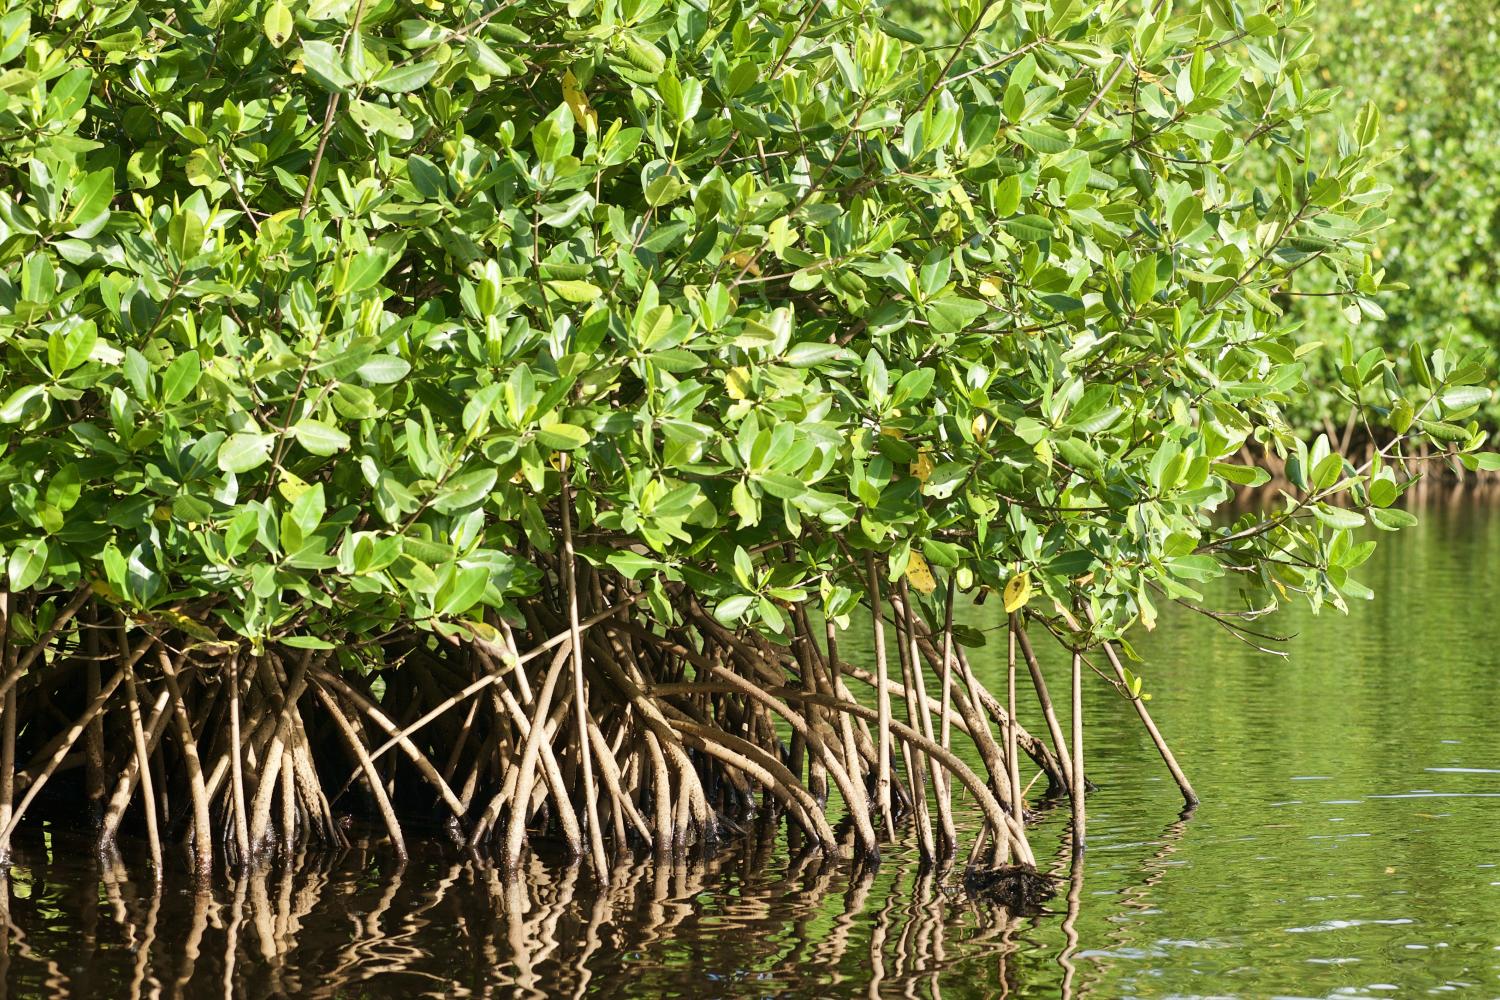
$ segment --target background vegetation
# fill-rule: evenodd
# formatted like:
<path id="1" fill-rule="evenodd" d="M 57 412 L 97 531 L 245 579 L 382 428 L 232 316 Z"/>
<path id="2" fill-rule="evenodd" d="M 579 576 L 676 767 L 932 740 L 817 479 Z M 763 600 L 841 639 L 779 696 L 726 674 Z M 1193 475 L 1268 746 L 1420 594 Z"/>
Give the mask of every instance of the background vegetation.
<path id="1" fill-rule="evenodd" d="M 1492 372 L 1500 340 L 1500 134 L 1497 45 L 1500 41 L 1500 10 L 1483 0 L 1436 0 L 1420 3 L 1355 0 L 1321 4 L 1317 10 L 1315 55 L 1319 81 L 1377 105 L 1383 114 L 1383 143 L 1391 152 L 1376 173 L 1390 191 L 1389 224 L 1377 237 L 1376 262 L 1390 282 L 1406 286 L 1404 291 L 1357 303 L 1330 303 L 1317 296 L 1299 298 L 1293 313 L 1306 318 L 1305 339 L 1336 347 L 1351 336 L 1355 356 L 1372 347 L 1384 349 L 1410 378 L 1405 356 L 1412 345 L 1442 349 L 1451 357 L 1476 352 Z M 1325 417 L 1342 432 L 1350 407 L 1336 390 L 1336 370 L 1332 364 L 1322 367 L 1304 406 L 1293 417 L 1307 429 L 1322 428 Z M 1500 414 L 1490 402 L 1481 410 L 1487 427 L 1494 427 Z"/>

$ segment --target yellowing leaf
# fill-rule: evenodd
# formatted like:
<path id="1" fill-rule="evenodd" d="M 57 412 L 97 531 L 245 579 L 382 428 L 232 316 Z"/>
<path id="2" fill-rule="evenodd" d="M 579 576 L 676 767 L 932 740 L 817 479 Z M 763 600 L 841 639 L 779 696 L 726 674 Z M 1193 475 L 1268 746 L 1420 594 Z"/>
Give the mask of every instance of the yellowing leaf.
<path id="1" fill-rule="evenodd" d="M 757 277 L 762 274 L 762 270 L 753 251 L 743 250 L 726 255 L 725 260 L 733 266 L 746 271 L 750 274 Z"/>
<path id="2" fill-rule="evenodd" d="M 936 590 L 936 581 L 927 562 L 922 554 L 912 550 L 909 556 L 906 572 L 906 577 L 911 586 L 923 595 L 930 595 Z"/>
<path id="3" fill-rule="evenodd" d="M 178 611 L 171 609 L 165 609 L 155 613 L 154 617 L 158 622 L 162 622 L 198 640 L 209 642 L 219 640 L 217 634 L 199 622 Z"/>
<path id="4" fill-rule="evenodd" d="M 1003 289 L 997 280 L 993 278 L 983 278 L 979 284 L 978 289 L 981 294 L 988 298 L 997 298 L 1001 296 Z"/>
<path id="5" fill-rule="evenodd" d="M 909 470 L 912 475 L 925 485 L 935 467 L 929 449 L 923 448 L 919 453 L 917 457 L 910 465 Z"/>
<path id="6" fill-rule="evenodd" d="M 299 497 L 310 489 L 310 485 L 305 481 L 292 472 L 283 470 L 282 478 L 277 485 L 278 492 L 290 503 L 295 503 Z"/>
<path id="7" fill-rule="evenodd" d="M 103 577 L 94 577 L 90 579 L 91 587 L 91 595 L 102 599 L 111 605 L 118 605 L 124 602 L 123 596 L 117 591 Z"/>
<path id="8" fill-rule="evenodd" d="M 744 367 L 735 367 L 728 372 L 725 379 L 726 392 L 732 399 L 741 400 L 747 398 L 749 390 L 750 376 L 749 370 Z"/>
<path id="9" fill-rule="evenodd" d="M 1028 602 L 1032 592 L 1032 586 L 1028 573 L 1023 572 L 1011 578 L 1007 583 L 1004 590 L 1004 608 L 1007 613 L 1012 613 L 1022 608 Z"/>
<path id="10" fill-rule="evenodd" d="M 592 109 L 573 72 L 569 68 L 562 77 L 563 96 L 579 128 L 583 129 L 586 134 L 592 135 L 597 132 L 597 113 Z"/>
<path id="11" fill-rule="evenodd" d="M 881 434 L 897 440 L 904 440 L 905 435 L 903 431 L 899 428 L 891 426 L 882 426 L 881 430 Z"/>
<path id="12" fill-rule="evenodd" d="M 295 26 L 291 12 L 281 0 L 277 0 L 267 8 L 263 18 L 263 30 L 271 44 L 278 48 L 284 45 L 293 33 Z"/>
<path id="13" fill-rule="evenodd" d="M 983 441 L 987 436 L 988 426 L 988 420 L 985 414 L 981 413 L 975 416 L 971 423 L 971 429 L 974 436 L 977 441 Z"/>

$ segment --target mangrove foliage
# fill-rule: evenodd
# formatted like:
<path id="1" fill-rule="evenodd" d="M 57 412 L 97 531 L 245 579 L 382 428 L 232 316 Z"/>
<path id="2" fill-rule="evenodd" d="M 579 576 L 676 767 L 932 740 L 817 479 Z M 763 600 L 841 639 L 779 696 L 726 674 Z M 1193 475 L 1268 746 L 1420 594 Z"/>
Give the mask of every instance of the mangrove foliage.
<path id="1" fill-rule="evenodd" d="M 1026 797 L 1072 792 L 1075 847 L 1084 844 L 1084 697 L 1117 699 L 1149 727 L 1190 802 L 1194 794 L 1151 721 L 1127 633 L 1180 602 L 1255 643 L 1253 617 L 1284 599 L 1342 607 L 1372 546 L 1355 532 L 1408 525 L 1396 460 L 1413 439 L 1473 453 L 1486 370 L 1471 358 L 1419 352 L 1405 381 L 1382 350 L 1344 354 L 1335 367 L 1383 445 L 1356 463 L 1286 418 L 1310 391 L 1308 350 L 1277 298 L 1305 275 L 1360 310 L 1386 281 L 1369 254 L 1383 220 L 1377 112 L 1330 118 L 1343 98 L 1307 71 L 1310 5 L 1299 0 L 953 0 L 933 33 L 870 0 L 214 0 L 191 4 L 6 0 L 0 19 L 0 631 L 0 848 L 46 821 L 93 824 L 105 850 L 125 831 L 146 835 L 158 864 L 245 865 L 301 845 L 341 842 L 349 809 L 382 822 L 397 853 L 415 818 L 513 869 L 539 837 L 556 841 L 605 879 L 611 853 L 639 849 L 673 857 L 758 822 L 785 820 L 809 849 L 872 860 L 890 837 L 913 836 L 925 858 L 1027 869 Z M 1289 485 L 1274 505 L 1216 518 L 1236 489 L 1267 478 L 1242 458 L 1247 442 L 1285 462 Z M 1228 573 L 1241 584 L 1243 607 L 1204 607 L 1198 587 Z M 961 625 L 964 606 L 1003 603 L 1009 626 L 991 634 Z M 988 687 L 971 662 L 979 646 L 1009 671 Z M 977 842 L 957 844 L 957 808 L 982 818 Z M 868 663 L 845 655 L 850 628 L 871 635 Z"/>

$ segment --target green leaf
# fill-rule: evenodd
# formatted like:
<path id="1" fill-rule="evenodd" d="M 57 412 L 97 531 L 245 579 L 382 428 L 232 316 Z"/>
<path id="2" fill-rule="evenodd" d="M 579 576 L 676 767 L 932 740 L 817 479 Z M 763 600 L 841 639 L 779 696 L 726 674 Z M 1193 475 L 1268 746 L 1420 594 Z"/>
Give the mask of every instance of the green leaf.
<path id="1" fill-rule="evenodd" d="M 657 560 L 634 552 L 621 550 L 610 553 L 606 558 L 606 563 L 627 579 L 635 580 L 650 576 L 665 568 L 663 564 Z"/>
<path id="2" fill-rule="evenodd" d="M 482 567 L 455 567 L 442 587 L 438 592 L 435 607 L 438 614 L 448 616 L 457 615 L 469 610 L 483 597 L 489 581 L 488 571 Z"/>
<path id="3" fill-rule="evenodd" d="M 465 509 L 480 503 L 488 497 L 497 479 L 497 470 L 493 468 L 485 468 L 462 474 L 451 479 L 447 482 L 432 503 L 432 507 L 440 513 L 451 513 Z"/>
<path id="4" fill-rule="evenodd" d="M 275 436 L 267 433 L 241 432 L 229 436 L 217 451 L 217 465 L 224 472 L 237 474 L 251 471 L 268 461 Z"/>
<path id="5" fill-rule="evenodd" d="M 358 251 L 347 260 L 341 275 L 342 280 L 336 285 L 336 294 L 343 295 L 354 294 L 375 287 L 381 280 L 389 269 L 392 262 L 388 251 L 377 247 L 368 247 Z"/>
<path id="6" fill-rule="evenodd" d="M 71 193 L 73 210 L 68 221 L 68 235 L 83 239 L 91 239 L 103 230 L 111 216 L 111 203 L 115 196 L 114 171 L 111 166 L 88 173 Z"/>
<path id="7" fill-rule="evenodd" d="M 587 444 L 590 439 L 588 432 L 581 427 L 566 423 L 555 423 L 537 429 L 537 440 L 544 446 L 557 451 L 566 451 L 576 449 Z"/>
<path id="8" fill-rule="evenodd" d="M 349 104 L 349 113 L 360 127 L 367 131 L 380 133 L 402 142 L 410 141 L 414 135 L 413 125 L 397 110 L 374 102 L 356 98 Z"/>
<path id="9" fill-rule="evenodd" d="M 1019 208 L 1021 201 L 1021 179 L 1019 174 L 1011 174 L 1000 181 L 997 189 L 993 208 L 996 215 L 1003 218 L 1013 215 Z"/>
<path id="10" fill-rule="evenodd" d="M 386 92 L 403 93 L 417 90 L 425 86 L 435 75 L 441 67 L 437 59 L 421 58 L 412 61 L 405 65 L 392 66 L 373 81 L 375 87 Z"/>
<path id="11" fill-rule="evenodd" d="M 1065 152 L 1073 146 L 1068 134 L 1053 126 L 1042 123 L 1021 127 L 1017 131 L 1022 142 L 1037 153 L 1054 154 Z"/>
<path id="12" fill-rule="evenodd" d="M 48 480 L 45 491 L 45 501 L 64 513 L 72 509 L 81 498 L 82 478 L 78 463 L 70 462 L 64 465 Z"/>
<path id="13" fill-rule="evenodd" d="M 1157 290 L 1158 284 L 1157 276 L 1158 272 L 1157 259 L 1153 256 L 1148 256 L 1137 262 L 1130 272 L 1130 282 L 1131 302 L 1138 308 L 1151 300 Z"/>
<path id="14" fill-rule="evenodd" d="M 801 343 L 792 346 L 783 358 L 788 365 L 798 368 L 810 368 L 825 364 L 834 360 L 843 360 L 852 357 L 852 353 L 836 344 L 814 343 Z"/>
<path id="15" fill-rule="evenodd" d="M 315 483 L 301 493 L 292 505 L 289 512 L 291 520 L 304 537 L 313 534 L 321 524 L 327 510 L 325 490 L 322 483 Z"/>
<path id="16" fill-rule="evenodd" d="M 351 440 L 348 434 L 327 423 L 309 418 L 298 421 L 289 428 L 289 432 L 301 447 L 311 454 L 321 456 L 331 456 L 350 447 Z"/>
<path id="17" fill-rule="evenodd" d="M 24 6 L 9 11 L 0 17 L 0 66 L 9 61 L 24 51 L 30 36 L 30 13 Z"/>
<path id="18" fill-rule="evenodd" d="M 1267 470 L 1254 466 L 1246 466 L 1221 462 L 1216 462 L 1211 466 L 1214 472 L 1235 484 L 1250 487 L 1258 487 L 1269 481 L 1271 475 Z"/>
<path id="19" fill-rule="evenodd" d="M 1031 242 L 1038 242 L 1052 237 L 1054 232 L 1052 221 L 1044 216 L 1036 215 L 1022 215 L 1007 220 L 1003 223 L 1005 230 L 1018 239 Z"/>
<path id="20" fill-rule="evenodd" d="M 94 322 L 79 322 L 53 331 L 48 337 L 48 367 L 52 374 L 59 377 L 87 362 L 98 342 L 97 331 Z"/>
<path id="21" fill-rule="evenodd" d="M 546 282 L 546 286 L 549 291 L 569 302 L 576 303 L 581 303 L 593 301 L 603 295 L 603 290 L 597 286 L 587 281 L 571 279 L 569 280 L 554 280 Z"/>
<path id="22" fill-rule="evenodd" d="M 1341 455 L 1336 453 L 1328 455 L 1321 459 L 1313 470 L 1311 481 L 1311 485 L 1314 490 L 1321 491 L 1329 489 L 1339 481 L 1344 471 L 1344 461 Z"/>
<path id="23" fill-rule="evenodd" d="M 49 554 L 48 546 L 45 540 L 38 538 L 29 538 L 19 541 L 11 551 L 7 564 L 9 587 L 12 591 L 24 591 L 33 585 L 41 576 L 46 566 Z"/>
<path id="24" fill-rule="evenodd" d="M 202 374 L 202 361 L 196 351 L 188 351 L 175 359 L 167 368 L 162 377 L 162 401 L 167 405 L 174 405 L 186 399 L 197 386 Z"/>
<path id="25" fill-rule="evenodd" d="M 1417 426 L 1430 437 L 1438 441 L 1461 444 L 1468 442 L 1471 436 L 1470 431 L 1460 426 L 1448 422 L 1428 420 L 1417 420 Z"/>
<path id="26" fill-rule="evenodd" d="M 1348 530 L 1356 529 L 1364 526 L 1366 522 L 1365 516 L 1356 511 L 1340 508 L 1324 503 L 1317 503 L 1312 506 L 1311 510 L 1316 519 L 1333 528 Z"/>
<path id="27" fill-rule="evenodd" d="M 738 623 L 752 607 L 757 604 L 759 598 L 752 594 L 739 594 L 721 601 L 714 610 L 714 617 L 723 624 L 730 625 Z"/>
<path id="28" fill-rule="evenodd" d="M 1375 527 L 1389 531 L 1393 531 L 1413 526 L 1417 523 L 1416 517 L 1408 512 L 1398 508 L 1379 509 L 1375 508 L 1368 511 L 1369 520 Z"/>
<path id="29" fill-rule="evenodd" d="M 340 644 L 321 638 L 309 635 L 281 636 L 277 641 L 279 645 L 293 649 L 316 650 L 328 650 L 340 648 Z"/>
<path id="30" fill-rule="evenodd" d="M 1432 372 L 1422 345 L 1418 342 L 1410 345 L 1408 351 L 1408 358 L 1413 372 L 1422 386 L 1429 389 L 1433 387 L 1434 381 Z"/>
<path id="31" fill-rule="evenodd" d="M 309 40 L 304 42 L 302 50 L 302 61 L 308 73 L 322 86 L 327 90 L 335 92 L 343 92 L 349 89 L 354 82 L 344 70 L 342 58 L 333 44 L 321 40 Z"/>
<path id="32" fill-rule="evenodd" d="M 36 418 L 47 410 L 46 386 L 42 385 L 29 385 L 17 389 L 10 394 L 0 406 L 0 423 L 13 424 Z"/>
<path id="33" fill-rule="evenodd" d="M 1370 503 L 1376 507 L 1383 508 L 1388 507 L 1399 497 L 1398 489 L 1394 481 L 1384 478 L 1378 478 L 1371 481 L 1366 488 Z"/>
<path id="34" fill-rule="evenodd" d="M 361 364 L 357 370 L 358 377 L 367 384 L 382 385 L 399 382 L 411 372 L 411 364 L 400 356 L 388 354 L 377 354 Z"/>
<path id="35" fill-rule="evenodd" d="M 465 41 L 465 52 L 481 72 L 490 76 L 504 78 L 510 76 L 510 67 L 505 61 L 485 40 L 476 33 L 470 35 Z"/>
<path id="36" fill-rule="evenodd" d="M 1473 470 L 1491 472 L 1500 470 L 1500 453 L 1488 452 L 1475 453 L 1465 456 L 1466 464 Z"/>
<path id="37" fill-rule="evenodd" d="M 966 329 L 988 312 L 990 307 L 984 302 L 952 294 L 948 294 L 928 302 L 924 310 L 935 330 L 941 333 L 956 333 Z"/>
<path id="38" fill-rule="evenodd" d="M 1476 386 L 1461 386 L 1445 390 L 1440 397 L 1444 407 L 1449 410 L 1461 410 L 1480 405 L 1489 401 L 1491 394 L 1487 388 Z"/>
<path id="39" fill-rule="evenodd" d="M 780 499 L 795 499 L 807 492 L 807 487 L 800 479 L 786 474 L 769 472 L 754 475 L 754 480 L 768 493 Z"/>

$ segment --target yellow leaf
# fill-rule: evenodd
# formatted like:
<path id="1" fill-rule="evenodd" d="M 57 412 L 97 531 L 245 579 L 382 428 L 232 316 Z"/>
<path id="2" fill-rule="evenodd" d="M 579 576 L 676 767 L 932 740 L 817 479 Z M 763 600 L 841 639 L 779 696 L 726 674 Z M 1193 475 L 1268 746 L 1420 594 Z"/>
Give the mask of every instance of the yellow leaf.
<path id="1" fill-rule="evenodd" d="M 906 577 L 911 586 L 923 595 L 930 595 L 936 590 L 936 581 L 926 560 L 919 552 L 911 551 L 906 571 Z"/>
<path id="2" fill-rule="evenodd" d="M 1039 462 L 1050 468 L 1054 458 L 1054 454 L 1051 442 L 1044 438 L 1036 443 L 1033 447 L 1033 452 Z"/>
<path id="3" fill-rule="evenodd" d="M 740 400 L 747 398 L 750 386 L 750 374 L 748 368 L 742 366 L 730 369 L 726 374 L 725 383 L 726 391 L 731 399 Z"/>
<path id="4" fill-rule="evenodd" d="M 295 503 L 300 496 L 310 488 L 308 483 L 293 473 L 283 470 L 283 477 L 277 487 L 279 493 L 290 503 Z"/>
<path id="5" fill-rule="evenodd" d="M 756 258 L 756 254 L 750 250 L 744 250 L 726 255 L 725 260 L 734 267 L 747 271 L 754 276 L 761 276 L 762 270 Z"/>
<path id="6" fill-rule="evenodd" d="M 891 426 L 882 426 L 881 430 L 881 434 L 897 440 L 904 440 L 905 435 L 903 430 L 897 427 Z"/>
<path id="7" fill-rule="evenodd" d="M 984 441 L 987 436 L 988 426 L 988 420 L 986 414 L 980 413 L 975 416 L 971 423 L 971 428 L 973 435 L 977 441 Z"/>
<path id="8" fill-rule="evenodd" d="M 980 281 L 978 288 L 981 294 L 988 298 L 999 298 L 1002 294 L 1002 288 L 998 281 L 993 278 L 985 278 Z"/>
<path id="9" fill-rule="evenodd" d="M 929 449 L 924 448 L 919 453 L 917 457 L 910 465 L 910 473 L 920 481 L 925 484 L 928 480 L 935 466 Z"/>
<path id="10" fill-rule="evenodd" d="M 207 642 L 213 642 L 219 639 L 216 633 L 197 621 L 173 609 L 159 610 L 155 615 L 157 621 L 165 623 L 195 639 Z"/>
<path id="11" fill-rule="evenodd" d="M 563 96 L 579 128 L 583 129 L 586 134 L 592 135 L 597 132 L 597 114 L 590 106 L 586 96 L 580 87 L 577 78 L 569 68 L 562 77 Z"/>
<path id="12" fill-rule="evenodd" d="M 94 577 L 91 581 L 91 595 L 100 598 L 111 605 L 118 605 L 123 603 L 124 599 L 104 578 Z"/>
<path id="13" fill-rule="evenodd" d="M 1011 613 L 1020 609 L 1028 602 L 1032 592 L 1032 586 L 1028 573 L 1023 572 L 1011 578 L 1007 583 L 1004 590 L 1004 605 L 1006 613 Z"/>

